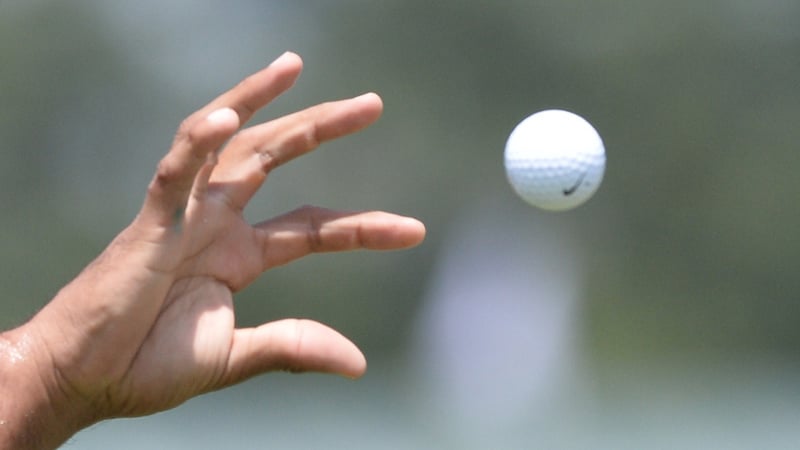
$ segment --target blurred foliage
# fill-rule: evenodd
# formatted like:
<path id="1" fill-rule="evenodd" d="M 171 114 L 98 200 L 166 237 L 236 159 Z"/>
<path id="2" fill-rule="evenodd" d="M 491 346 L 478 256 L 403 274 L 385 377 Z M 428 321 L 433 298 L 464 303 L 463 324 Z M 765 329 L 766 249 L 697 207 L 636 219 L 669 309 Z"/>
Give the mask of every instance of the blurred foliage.
<path id="1" fill-rule="evenodd" d="M 518 121 L 536 110 L 555 107 L 576 111 L 597 126 L 607 145 L 609 172 L 595 200 L 559 218 L 584 250 L 588 279 L 584 317 L 587 353 L 597 361 L 726 355 L 754 352 L 780 353 L 796 358 L 800 340 L 800 281 L 791 262 L 800 251 L 797 166 L 800 135 L 800 4 L 788 1 L 635 2 L 631 1 L 384 1 L 307 2 L 290 6 L 252 0 L 218 5 L 152 1 L 123 6 L 87 0 L 67 3 L 41 0 L 0 2 L 0 173 L 4 291 L 0 325 L 8 327 L 30 315 L 86 263 L 134 215 L 150 174 L 182 117 L 287 48 L 304 55 L 307 70 L 297 87 L 262 115 L 264 119 L 318 102 L 375 89 L 387 104 L 384 118 L 368 131 L 333 144 L 275 174 L 247 213 L 256 220 L 307 202 L 342 208 L 384 208 L 422 217 L 430 234 L 425 246 L 407 253 L 318 256 L 271 272 L 240 296 L 238 320 L 247 325 L 286 315 L 310 316 L 337 326 L 366 349 L 371 358 L 393 355 L 403 347 L 442 238 L 462 211 L 487 198 L 510 210 L 527 208 L 506 188 L 501 155 L 506 136 Z M 530 221 L 544 213 L 529 211 Z"/>

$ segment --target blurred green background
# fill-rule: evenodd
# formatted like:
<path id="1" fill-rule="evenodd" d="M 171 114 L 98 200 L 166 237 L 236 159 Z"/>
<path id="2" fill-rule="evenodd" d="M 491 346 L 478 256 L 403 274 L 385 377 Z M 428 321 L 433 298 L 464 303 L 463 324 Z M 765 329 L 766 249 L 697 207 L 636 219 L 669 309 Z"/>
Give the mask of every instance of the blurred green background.
<path id="1" fill-rule="evenodd" d="M 306 70 L 297 85 L 258 117 L 265 120 L 321 102 L 376 90 L 385 100 L 384 118 L 363 133 L 330 144 L 273 174 L 246 214 L 253 222 L 307 203 L 346 209 L 385 209 L 419 217 L 429 228 L 425 245 L 411 251 L 315 256 L 268 273 L 237 298 L 237 322 L 246 326 L 288 316 L 312 317 L 338 328 L 365 350 L 371 367 L 366 377 L 357 383 L 317 376 L 268 375 L 153 417 L 103 423 L 76 436 L 66 448 L 397 448 L 797 448 L 800 443 L 800 279 L 795 262 L 800 251 L 800 150 L 800 3 L 791 0 L 647 1 L 336 1 L 134 2 L 7 0 L 0 2 L 0 196 L 3 211 L 0 327 L 9 328 L 29 318 L 105 246 L 137 211 L 150 176 L 182 118 L 288 49 L 303 56 Z M 565 108 L 588 118 L 604 137 L 608 158 L 605 182 L 593 200 L 575 211 L 556 214 L 535 211 L 514 196 L 505 179 L 501 157 L 507 133 L 527 115 L 544 108 Z M 509 377 L 516 372 L 520 388 L 526 395 L 509 394 Z"/>

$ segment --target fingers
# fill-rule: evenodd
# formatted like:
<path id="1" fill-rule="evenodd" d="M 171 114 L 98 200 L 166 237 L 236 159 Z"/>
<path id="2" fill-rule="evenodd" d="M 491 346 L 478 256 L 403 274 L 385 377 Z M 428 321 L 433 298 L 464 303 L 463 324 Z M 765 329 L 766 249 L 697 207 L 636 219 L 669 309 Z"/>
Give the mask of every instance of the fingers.
<path id="1" fill-rule="evenodd" d="M 366 360 L 358 347 L 338 332 L 320 323 L 308 320 L 288 319 L 266 324 L 256 328 L 236 329 L 225 376 L 222 382 L 226 385 L 234 384 L 264 372 L 280 370 L 296 372 L 309 371 L 338 374 L 350 378 L 362 376 L 366 369 Z"/>
<path id="2" fill-rule="evenodd" d="M 200 121 L 192 125 L 190 129 L 182 131 L 169 153 L 160 161 L 155 175 L 149 187 L 140 218 L 164 226 L 172 224 L 182 216 L 197 174 L 203 166 L 209 163 L 209 156 L 239 128 L 239 120 L 237 115 L 231 108 L 223 108 L 214 111 Z"/>
<path id="3" fill-rule="evenodd" d="M 381 114 L 383 105 L 379 96 L 373 93 L 369 93 L 354 98 L 321 104 L 302 111 L 246 130 L 238 134 L 220 157 L 220 161 L 212 176 L 211 182 L 221 190 L 236 208 L 242 209 L 258 190 L 271 170 L 318 147 L 321 143 L 359 131 L 377 120 Z"/>
<path id="4" fill-rule="evenodd" d="M 256 225 L 256 235 L 262 252 L 263 270 L 282 265 L 312 253 L 353 250 L 361 248 L 379 250 L 386 250 L 406 248 L 418 245 L 425 237 L 425 226 L 416 219 L 378 211 L 364 212 L 344 212 L 315 207 L 303 207 L 284 215 Z"/>
<path id="5" fill-rule="evenodd" d="M 214 153 L 243 124 L 258 110 L 293 85 L 302 68 L 302 62 L 297 55 L 287 52 L 261 71 L 248 77 L 236 86 L 184 120 L 176 135 L 172 148 L 159 164 L 157 172 L 152 182 L 140 217 L 164 226 L 173 224 L 181 217 L 198 174 L 204 166 L 214 165 Z M 210 176 L 211 170 L 202 171 L 204 178 Z M 206 180 L 200 180 L 201 186 Z"/>
<path id="6" fill-rule="evenodd" d="M 218 97 L 206 106 L 186 119 L 190 126 L 214 110 L 225 107 L 233 109 L 239 117 L 241 124 L 245 124 L 254 114 L 292 86 L 299 76 L 303 66 L 301 58 L 292 52 L 286 52 L 264 69 L 247 77 L 236 86 Z"/>

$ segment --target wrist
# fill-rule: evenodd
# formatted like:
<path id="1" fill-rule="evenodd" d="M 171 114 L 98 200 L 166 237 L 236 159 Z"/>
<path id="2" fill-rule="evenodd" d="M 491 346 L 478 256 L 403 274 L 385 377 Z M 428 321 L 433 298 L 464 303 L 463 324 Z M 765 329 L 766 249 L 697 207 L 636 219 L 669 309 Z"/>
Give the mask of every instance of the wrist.
<path id="1" fill-rule="evenodd" d="M 11 449 L 32 449 L 55 448 L 63 443 L 80 428 L 76 423 L 77 411 L 69 411 L 69 402 L 60 391 L 54 369 L 46 363 L 49 359 L 28 325 L 0 334 L 0 450 Z"/>

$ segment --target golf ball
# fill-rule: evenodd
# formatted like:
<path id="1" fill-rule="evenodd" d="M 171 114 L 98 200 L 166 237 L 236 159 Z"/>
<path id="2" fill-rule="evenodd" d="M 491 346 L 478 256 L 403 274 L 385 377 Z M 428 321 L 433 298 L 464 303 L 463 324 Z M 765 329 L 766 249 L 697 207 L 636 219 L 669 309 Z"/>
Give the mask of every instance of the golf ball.
<path id="1" fill-rule="evenodd" d="M 518 195 L 530 204 L 546 210 L 561 211 L 573 208 L 585 202 L 596 192 L 602 181 L 605 169 L 605 149 L 601 138 L 591 124 L 578 115 L 562 110 L 546 110 L 531 115 L 518 124 L 511 133 L 505 146 L 504 161 L 508 180 Z"/>

